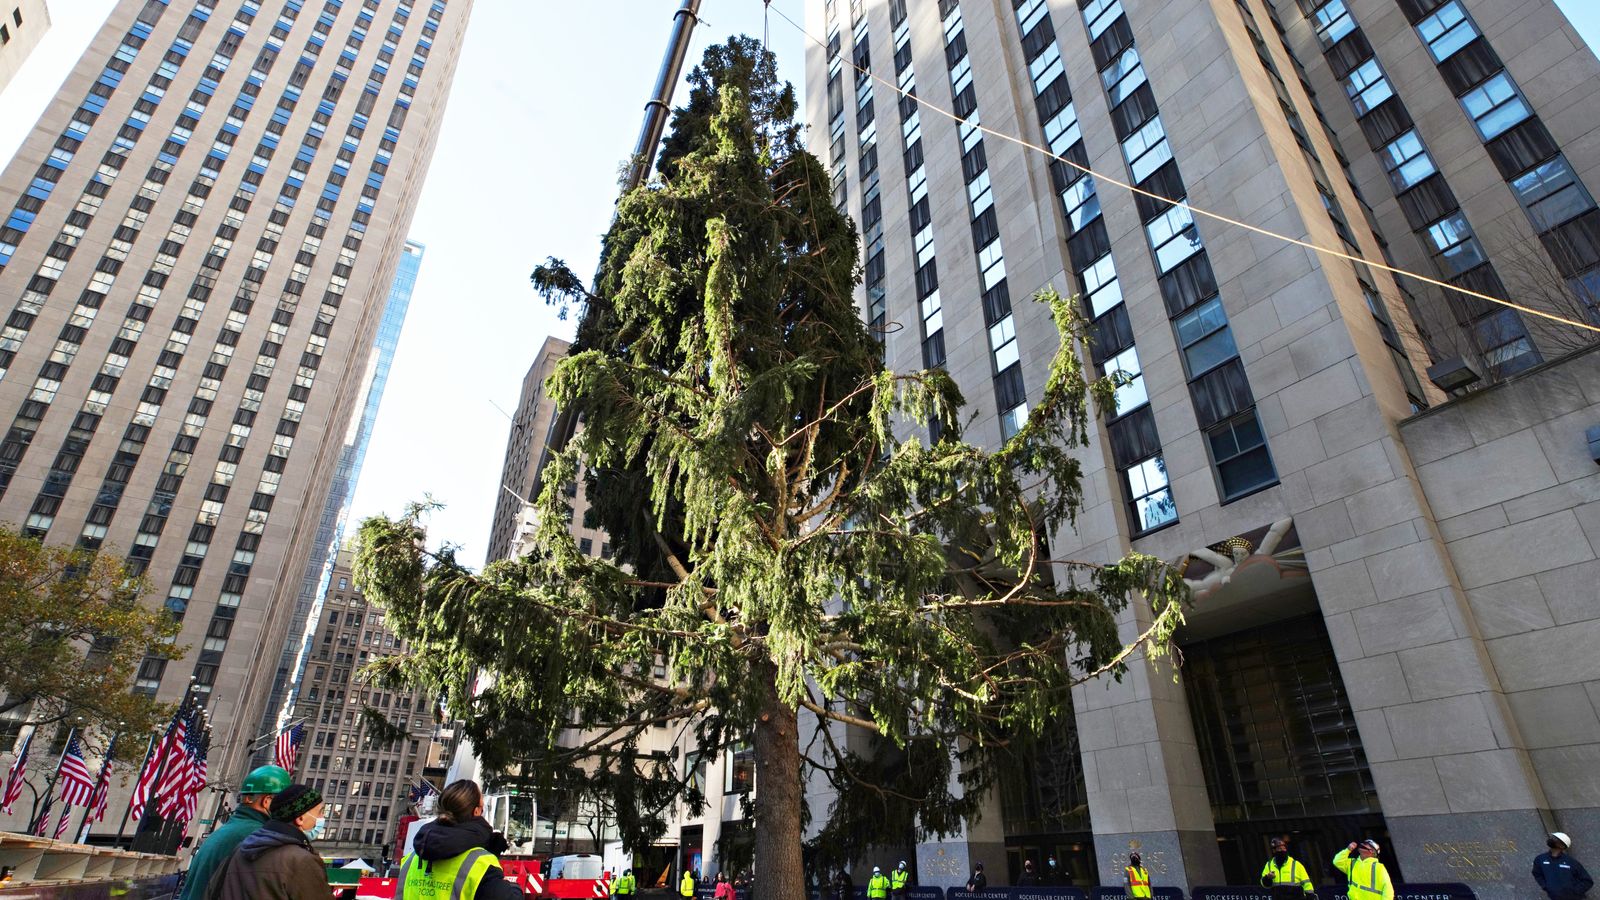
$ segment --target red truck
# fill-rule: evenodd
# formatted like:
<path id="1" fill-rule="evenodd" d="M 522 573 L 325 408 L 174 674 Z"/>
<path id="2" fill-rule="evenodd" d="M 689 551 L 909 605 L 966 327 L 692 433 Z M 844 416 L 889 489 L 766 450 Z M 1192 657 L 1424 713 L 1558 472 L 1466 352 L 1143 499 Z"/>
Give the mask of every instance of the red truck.
<path id="1" fill-rule="evenodd" d="M 549 858 L 502 856 L 500 862 L 506 878 L 516 884 L 526 896 L 543 900 L 591 900 L 611 897 L 611 874 L 604 871 L 601 856 L 589 854 L 569 854 Z M 362 877 L 357 887 L 356 900 L 404 900 L 395 896 L 398 878 Z"/>

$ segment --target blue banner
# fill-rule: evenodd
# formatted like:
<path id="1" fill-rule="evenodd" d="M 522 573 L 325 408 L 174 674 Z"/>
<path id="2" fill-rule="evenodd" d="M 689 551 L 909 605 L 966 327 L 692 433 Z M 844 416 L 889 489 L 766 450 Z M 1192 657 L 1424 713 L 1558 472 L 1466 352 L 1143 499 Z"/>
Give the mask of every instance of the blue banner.
<path id="1" fill-rule="evenodd" d="M 1127 893 L 1125 887 L 1097 887 L 1090 890 L 1092 900 L 1125 900 Z M 1162 900 L 1184 900 L 1183 891 L 1179 888 L 1167 886 L 1152 886 L 1153 897 Z"/>
<path id="2" fill-rule="evenodd" d="M 1396 900 L 1477 900 L 1475 892 L 1467 885 L 1460 883 L 1410 883 L 1395 885 Z M 1316 894 L 1318 900 L 1347 900 L 1345 885 L 1318 887 Z"/>

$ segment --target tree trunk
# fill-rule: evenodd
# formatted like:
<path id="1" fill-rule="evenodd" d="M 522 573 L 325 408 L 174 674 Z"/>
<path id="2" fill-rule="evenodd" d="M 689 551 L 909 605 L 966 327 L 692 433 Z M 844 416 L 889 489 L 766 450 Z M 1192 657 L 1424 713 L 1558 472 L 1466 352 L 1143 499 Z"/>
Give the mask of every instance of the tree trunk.
<path id="1" fill-rule="evenodd" d="M 754 894 L 757 900 L 797 900 L 806 896 L 802 857 L 802 817 L 803 807 L 797 714 L 795 709 L 778 699 L 773 671 L 769 663 L 766 668 L 765 701 L 753 737 L 756 772 L 756 791 L 754 833 Z"/>

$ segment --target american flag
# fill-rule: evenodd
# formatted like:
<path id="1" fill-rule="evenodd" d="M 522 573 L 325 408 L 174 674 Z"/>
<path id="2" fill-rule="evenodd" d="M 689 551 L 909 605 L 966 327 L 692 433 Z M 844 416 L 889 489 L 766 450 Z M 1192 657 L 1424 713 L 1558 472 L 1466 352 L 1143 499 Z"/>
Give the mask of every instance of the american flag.
<path id="1" fill-rule="evenodd" d="M 168 758 L 175 753 L 181 755 L 181 746 L 185 738 L 185 711 L 179 711 L 165 736 L 148 759 L 138 778 L 131 802 L 131 818 L 136 822 L 142 820 L 147 801 L 157 796 L 155 780 L 158 774 L 162 775 L 164 784 L 166 768 L 174 763 Z"/>
<path id="2" fill-rule="evenodd" d="M 181 808 L 179 812 L 179 818 L 186 823 L 193 819 L 197 810 L 199 796 L 206 785 L 208 763 L 209 741 L 210 736 L 208 732 L 202 732 L 196 746 L 195 755 L 189 768 L 190 778 L 186 787 Z"/>
<path id="3" fill-rule="evenodd" d="M 53 795 L 47 793 L 44 800 L 42 809 L 39 811 L 37 820 L 32 830 L 34 834 L 40 837 L 45 837 L 50 813 L 53 805 Z"/>
<path id="4" fill-rule="evenodd" d="M 303 726 L 297 723 L 291 727 L 284 729 L 277 738 L 275 746 L 275 764 L 292 774 L 298 754 L 298 748 L 303 739 L 304 731 Z"/>
<path id="5" fill-rule="evenodd" d="M 431 794 L 436 793 L 436 790 L 431 783 L 424 779 L 417 784 L 411 786 L 409 794 L 409 798 L 410 802 L 415 803 L 419 802 Z"/>
<path id="6" fill-rule="evenodd" d="M 102 822 L 108 805 L 109 782 L 112 772 L 112 755 L 115 745 L 114 739 L 112 745 L 108 750 L 90 801 L 89 822 Z"/>
<path id="7" fill-rule="evenodd" d="M 71 804 L 66 804 L 63 808 L 54 831 L 53 838 L 60 841 L 68 828 L 68 822 L 72 809 Z"/>
<path id="8" fill-rule="evenodd" d="M 30 729 L 8 773 L 3 795 L 0 799 L 0 812 L 10 815 L 15 802 L 21 797 L 31 742 L 37 729 Z"/>
<path id="9" fill-rule="evenodd" d="M 86 765 L 81 744 L 75 735 L 70 738 L 60 763 L 57 774 L 60 787 L 60 800 L 67 805 L 87 805 L 95 786 Z"/>
<path id="10" fill-rule="evenodd" d="M 170 754 L 167 768 L 163 773 L 155 795 L 159 798 L 158 810 L 163 817 L 171 818 L 180 813 L 193 778 L 203 727 L 198 708 L 190 713 L 186 721 L 180 722 L 179 739 Z"/>

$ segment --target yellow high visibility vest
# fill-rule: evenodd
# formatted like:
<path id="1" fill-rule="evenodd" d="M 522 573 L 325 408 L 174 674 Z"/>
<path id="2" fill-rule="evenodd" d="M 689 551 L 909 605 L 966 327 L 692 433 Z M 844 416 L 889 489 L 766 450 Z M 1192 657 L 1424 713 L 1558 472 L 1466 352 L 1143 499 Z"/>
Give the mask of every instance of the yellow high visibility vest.
<path id="1" fill-rule="evenodd" d="M 1142 867 L 1128 866 L 1125 871 L 1129 887 L 1129 898 L 1153 898 L 1148 872 Z"/>
<path id="2" fill-rule="evenodd" d="M 499 862 L 496 856 L 480 848 L 474 848 L 457 856 L 427 864 L 413 853 L 403 861 L 395 894 L 395 900 L 473 900 L 479 883 L 490 868 L 499 868 Z"/>
<path id="3" fill-rule="evenodd" d="M 1274 885 L 1299 885 L 1303 887 L 1304 892 L 1309 894 L 1314 892 L 1314 887 L 1303 865 L 1292 857 L 1288 857 L 1283 866 L 1279 867 L 1270 857 L 1261 872 L 1261 880 L 1265 881 L 1267 875 L 1272 875 Z"/>
<path id="4" fill-rule="evenodd" d="M 891 887 L 892 890 L 903 890 L 907 885 L 909 877 L 909 872 L 901 869 L 897 869 L 890 873 Z"/>
<path id="5" fill-rule="evenodd" d="M 1377 858 L 1365 859 L 1353 857 L 1347 849 L 1340 851 L 1333 860 L 1335 867 L 1346 874 L 1349 900 L 1395 900 L 1394 888 L 1386 868 Z"/>
<path id="6" fill-rule="evenodd" d="M 684 874 L 680 884 L 680 894 L 684 897 L 693 897 L 695 892 L 695 882 L 692 873 L 686 871 Z"/>

